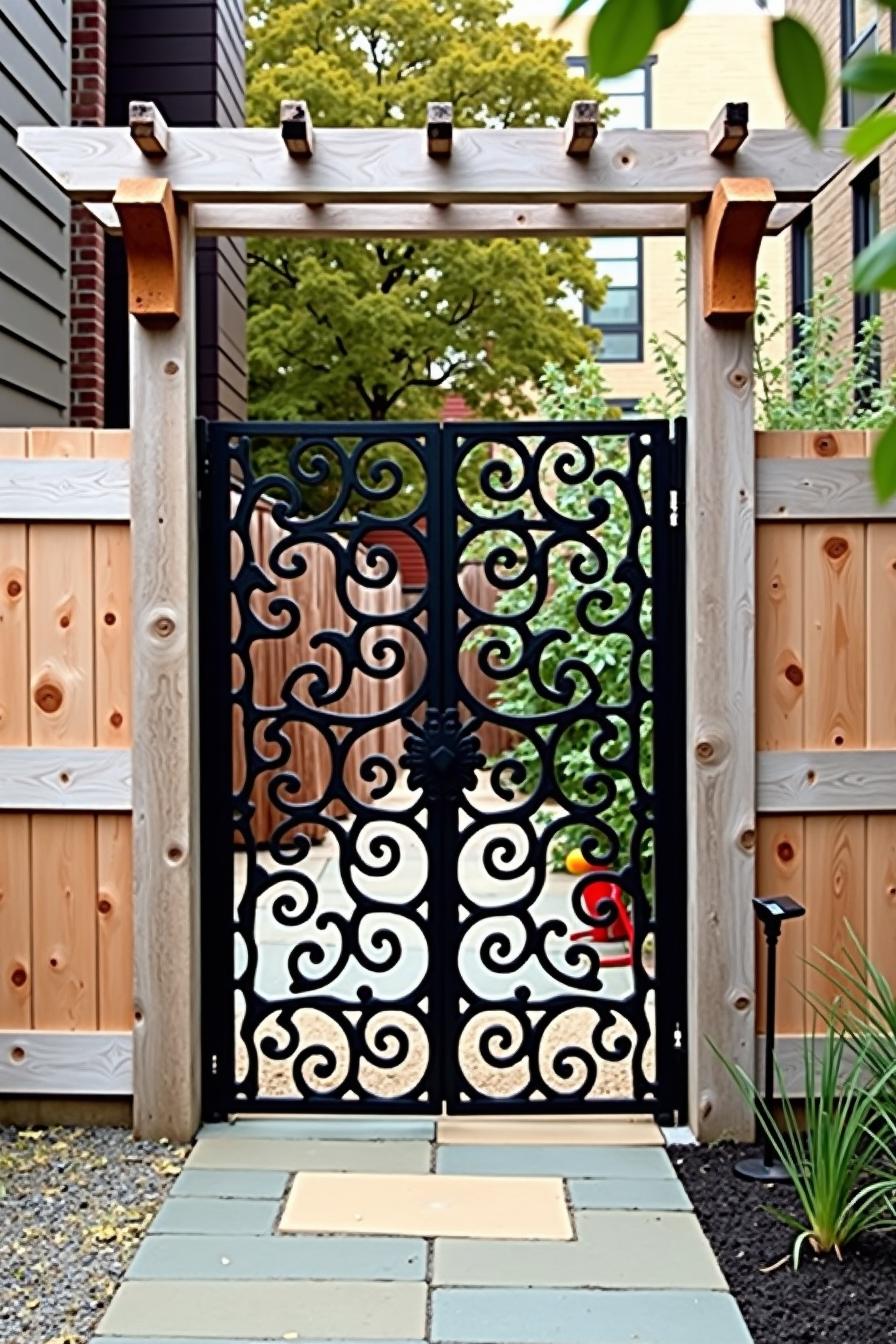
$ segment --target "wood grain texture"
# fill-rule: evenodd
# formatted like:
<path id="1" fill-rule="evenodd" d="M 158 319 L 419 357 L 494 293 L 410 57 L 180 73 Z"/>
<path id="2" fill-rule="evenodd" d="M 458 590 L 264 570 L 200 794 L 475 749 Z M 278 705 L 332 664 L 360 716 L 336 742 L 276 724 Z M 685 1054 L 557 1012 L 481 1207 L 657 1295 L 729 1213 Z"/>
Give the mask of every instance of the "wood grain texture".
<path id="1" fill-rule="evenodd" d="M 316 134 L 314 157 L 299 162 L 285 151 L 279 128 L 171 128 L 167 154 L 157 167 L 145 158 L 125 127 L 21 128 L 17 142 L 74 200 L 110 200 L 122 179 L 155 176 L 168 178 L 176 195 L 186 201 L 354 201 L 543 202 L 622 200 L 654 202 L 696 202 L 710 194 L 722 177 L 769 178 L 780 200 L 810 200 L 843 165 L 842 131 L 824 131 L 817 147 L 797 130 L 754 130 L 732 165 L 709 155 L 705 131 L 603 130 L 595 150 L 584 162 L 566 156 L 563 129 L 458 130 L 449 164 L 436 163 L 425 154 L 422 130 L 321 128 Z"/>
<path id="2" fill-rule="evenodd" d="M 838 960 L 848 941 L 845 920 L 864 942 L 866 934 L 866 818 L 861 815 L 825 815 L 807 817 L 805 823 L 805 871 L 807 906 L 805 938 L 807 959 L 806 978 L 807 992 L 827 1003 L 834 996 L 830 983 L 818 966 L 823 965 L 819 953 Z"/>
<path id="3" fill-rule="evenodd" d="M 869 815 L 866 824 L 867 845 L 866 894 L 866 946 L 871 959 L 892 986 L 896 986 L 896 814 Z"/>
<path id="4" fill-rule="evenodd" d="M 194 411 L 195 361 L 193 338 L 194 243 L 188 217 L 181 224 L 184 318 L 168 330 L 153 330 L 131 320 L 131 367 L 134 716 L 135 1025 L 134 1034 L 134 1127 L 138 1136 L 187 1140 L 196 1132 L 200 1111 L 199 951 L 198 904 L 198 709 Z M 179 136 L 172 131 L 172 152 Z"/>
<path id="5" fill-rule="evenodd" d="M 867 599 L 867 694 L 866 698 L 867 730 L 866 734 L 869 747 L 896 748 L 896 683 L 893 678 L 896 665 L 896 523 L 874 523 L 866 529 Z"/>
<path id="6" fill-rule="evenodd" d="M 757 896 L 788 895 L 802 904 L 806 901 L 804 818 L 798 815 L 760 817 L 757 828 Z M 777 1030 L 783 1033 L 804 1031 L 808 1025 L 806 1006 L 801 990 L 805 989 L 806 920 L 801 919 L 785 923 L 778 949 L 777 1014 Z M 766 992 L 766 942 L 756 926 L 757 961 L 757 1031 L 762 1034 L 766 1028 L 765 998 Z"/>
<path id="7" fill-rule="evenodd" d="M 755 710 L 754 585 L 754 444 L 751 328 L 719 330 L 704 322 L 702 304 L 703 219 L 695 213 L 688 234 L 688 292 L 687 661 L 688 900 L 690 1060 L 690 1123 L 700 1139 L 708 1141 L 726 1135 L 744 1138 L 752 1136 L 752 1118 L 728 1072 L 708 1044 L 700 1024 L 712 1023 L 714 1042 L 726 1058 L 752 1071 L 754 1061 L 755 1005 L 754 933 L 751 900 L 755 890 L 754 739 Z"/>
<path id="8" fill-rule="evenodd" d="M 740 325 L 756 310 L 756 267 L 759 250 L 775 200 L 775 190 L 768 178 L 741 178 L 725 176 L 716 184 L 707 207 L 704 224 L 703 280 L 704 288 L 704 318 L 717 324 Z"/>
<path id="9" fill-rule="evenodd" d="M 96 742 L 99 747 L 119 747 L 131 745 L 131 620 L 130 535 L 126 524 L 98 524 L 94 529 L 94 621 Z"/>
<path id="10" fill-rule="evenodd" d="M 0 522 L 0 686 L 0 746 L 28 744 L 30 731 L 28 672 L 29 665 L 28 629 L 27 530 L 23 524 Z M 0 430 L 0 451 L 12 467 L 20 465 L 25 461 L 27 431 Z M 0 507 L 0 520 L 5 516 Z"/>
<path id="11" fill-rule="evenodd" d="M 89 524 L 39 524 L 29 528 L 29 597 L 31 694 L 30 707 L 31 742 L 37 746 L 93 746 L 94 739 L 93 619 L 92 534 Z"/>
<path id="12" fill-rule="evenodd" d="M 96 818 L 97 858 L 97 889 L 98 1025 L 101 1030 L 130 1031 L 133 1023 L 133 964 L 132 831 L 130 815 L 108 814 Z"/>
<path id="13" fill-rule="evenodd" d="M 33 428 L 28 431 L 27 442 L 27 454 L 28 458 L 77 459 L 85 459 L 93 456 L 93 429 L 69 428 Z"/>
<path id="14" fill-rule="evenodd" d="M 34 1026 L 40 1029 L 73 1031 L 97 1028 L 96 887 L 95 819 L 88 815 L 39 814 L 31 819 L 34 970 Z"/>
<path id="15" fill-rule="evenodd" d="M 132 1046 L 130 1032 L 36 1031 L 31 1032 L 1 1031 L 0 1036 L 0 1094 L 27 1094 L 120 1096 L 130 1093 Z"/>
<path id="16" fill-rule="evenodd" d="M 30 819 L 26 813 L 12 813 L 0 816 L 0 1027 L 23 1029 L 32 1026 L 32 981 Z"/>
<path id="17" fill-rule="evenodd" d="M 773 526 L 764 525 L 756 529 L 756 594 L 757 616 L 756 647 L 756 749 L 800 748 L 803 744 L 804 724 L 803 594 L 802 576 L 803 560 L 802 528 L 797 524 Z"/>
<path id="18" fill-rule="evenodd" d="M 807 749 L 803 751 L 764 751 L 757 754 L 757 808 L 767 813 L 871 812 L 892 810 L 896 787 L 896 750 L 825 750 Z"/>
<path id="19" fill-rule="evenodd" d="M 776 1034 L 775 1058 L 782 1075 L 786 1094 L 791 1098 L 802 1098 L 806 1091 L 805 1037 L 802 1033 L 789 1035 L 782 1032 Z M 817 1087 L 819 1064 L 825 1039 L 819 1030 L 811 1035 L 812 1048 L 815 1059 L 816 1081 Z M 761 1033 L 756 1039 L 756 1055 L 758 1075 L 761 1076 L 764 1058 L 765 1036 Z M 840 1073 L 841 1079 L 846 1077 L 852 1065 L 852 1056 L 846 1051 Z M 775 1096 L 781 1096 L 781 1089 L 776 1077 Z"/>
<path id="20" fill-rule="evenodd" d="M 896 518 L 896 502 L 893 498 L 883 503 L 878 500 L 872 484 L 868 462 L 852 456 L 795 460 L 757 460 L 757 517 L 758 521 L 797 520 L 818 521 L 824 519 L 849 521 Z"/>
<path id="21" fill-rule="evenodd" d="M 88 521 L 93 520 L 126 520 L 129 515 L 129 465 L 123 461 L 72 458 L 64 461 L 47 458 L 21 460 L 0 459 L 0 518 L 18 520 Z"/>
<path id="22" fill-rule="evenodd" d="M 127 810 L 131 803 L 131 753 L 128 749 L 60 748 L 11 748 L 0 748 L 0 809 L 46 811 L 92 811 Z"/>
<path id="23" fill-rule="evenodd" d="M 807 524 L 804 534 L 805 668 L 804 746 L 851 749 L 865 746 L 865 554 L 863 529 L 858 524 Z"/>

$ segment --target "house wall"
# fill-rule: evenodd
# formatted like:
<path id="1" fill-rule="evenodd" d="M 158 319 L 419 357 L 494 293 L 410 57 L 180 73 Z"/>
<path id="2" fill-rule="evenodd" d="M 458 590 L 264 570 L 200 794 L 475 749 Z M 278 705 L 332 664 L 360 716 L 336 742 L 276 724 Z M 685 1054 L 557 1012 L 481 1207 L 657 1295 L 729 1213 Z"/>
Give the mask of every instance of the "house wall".
<path id="1" fill-rule="evenodd" d="M 69 306 L 68 257 L 69 207 L 67 199 L 16 146 L 17 127 L 27 124 L 65 125 L 69 115 L 69 42 L 72 0 L 22 0 L 0 7 L 0 191 L 4 203 L 0 215 L 0 425 L 61 425 L 66 423 L 69 400 L 68 326 Z"/>

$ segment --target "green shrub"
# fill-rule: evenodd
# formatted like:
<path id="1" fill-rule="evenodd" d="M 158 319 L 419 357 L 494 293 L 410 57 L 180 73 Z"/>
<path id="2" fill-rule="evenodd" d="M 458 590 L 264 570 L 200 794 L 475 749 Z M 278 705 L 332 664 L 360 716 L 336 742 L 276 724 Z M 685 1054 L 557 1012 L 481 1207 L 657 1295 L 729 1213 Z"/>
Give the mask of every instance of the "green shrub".
<path id="1" fill-rule="evenodd" d="M 892 1114 L 896 1116 L 896 993 L 884 974 L 876 967 L 858 936 L 847 921 L 846 926 L 851 945 L 845 948 L 840 961 L 822 953 L 820 962 L 813 963 L 813 967 L 828 979 L 836 995 L 832 1005 L 821 1004 L 815 996 L 810 996 L 814 1006 L 823 1012 L 837 1026 L 854 1055 L 862 1058 L 868 1075 L 875 1081 L 888 1081 L 884 1099 Z"/>

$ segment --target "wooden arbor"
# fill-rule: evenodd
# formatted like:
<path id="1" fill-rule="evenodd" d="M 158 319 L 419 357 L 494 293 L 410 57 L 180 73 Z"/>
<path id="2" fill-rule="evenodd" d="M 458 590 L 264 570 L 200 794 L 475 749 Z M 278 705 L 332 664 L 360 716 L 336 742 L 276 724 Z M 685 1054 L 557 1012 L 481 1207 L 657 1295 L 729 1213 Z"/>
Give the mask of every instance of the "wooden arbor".
<path id="1" fill-rule="evenodd" d="M 755 835 L 754 726 L 754 507 L 752 345 L 756 253 L 763 233 L 781 231 L 845 164 L 837 131 L 815 146 L 796 131 L 750 131 L 744 104 L 728 104 L 708 131 L 601 131 L 593 103 L 575 103 L 564 129 L 455 130 L 449 104 L 431 104 L 422 129 L 314 129 L 305 103 L 288 102 L 276 129 L 169 129 L 152 104 L 132 104 L 130 128 L 23 128 L 18 143 L 74 200 L 87 202 L 107 227 L 122 230 L 128 255 L 131 322 L 132 523 L 134 540 L 134 797 L 135 945 L 134 1111 L 137 1134 L 189 1139 L 200 1115 L 197 598 L 194 508 L 194 239 L 202 234 L 401 236 L 686 234 L 688 259 L 688 718 L 687 722 L 690 1072 L 689 1121 L 702 1139 L 751 1134 L 751 1119 L 704 1033 L 730 1058 L 752 1071 L 754 1058 L 753 896 Z"/>

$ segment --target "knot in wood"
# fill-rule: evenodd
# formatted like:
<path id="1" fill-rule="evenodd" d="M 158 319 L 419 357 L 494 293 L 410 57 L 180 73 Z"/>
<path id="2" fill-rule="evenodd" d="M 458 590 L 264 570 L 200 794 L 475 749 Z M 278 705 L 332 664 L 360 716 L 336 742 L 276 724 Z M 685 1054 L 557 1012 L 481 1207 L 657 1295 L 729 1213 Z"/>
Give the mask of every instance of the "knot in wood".
<path id="1" fill-rule="evenodd" d="M 740 991 L 732 998 L 732 1004 L 735 1009 L 740 1012 L 745 1012 L 752 1006 L 752 996 L 745 991 Z"/>
<path id="2" fill-rule="evenodd" d="M 10 1052 L 10 1060 L 16 1064 L 21 1063 L 25 1060 L 26 1054 L 25 1049 L 19 1045 L 15 1045 Z"/>
<path id="3" fill-rule="evenodd" d="M 184 857 L 184 849 L 179 845 L 173 844 L 166 850 L 166 858 L 169 863 L 173 865 L 179 864 Z"/>
<path id="4" fill-rule="evenodd" d="M 23 966 L 19 965 L 14 968 L 11 975 L 11 981 L 14 987 L 21 988 L 26 985 L 28 978 L 27 970 Z"/>
<path id="5" fill-rule="evenodd" d="M 836 456 L 839 450 L 837 439 L 834 435 L 826 433 L 818 434 L 814 437 L 812 446 L 814 454 L 826 458 Z"/>
<path id="6" fill-rule="evenodd" d="M 173 633 L 175 629 L 175 622 L 172 616 L 163 614 L 156 617 L 152 624 L 153 631 L 159 637 L 164 639 L 170 637 Z"/>
<path id="7" fill-rule="evenodd" d="M 179 366 L 177 362 L 173 360 L 168 360 L 163 367 L 165 374 L 170 375 L 176 374 L 179 370 Z"/>
<path id="8" fill-rule="evenodd" d="M 715 750 L 713 744 L 706 740 L 701 740 L 696 747 L 696 754 L 698 759 L 703 762 L 709 762 L 713 760 L 715 755 Z"/>
<path id="9" fill-rule="evenodd" d="M 632 150 L 628 149 L 624 149 L 614 156 L 613 163 L 614 167 L 618 169 L 628 169 L 632 167 L 637 160 Z"/>
<path id="10" fill-rule="evenodd" d="M 35 689 L 34 696 L 35 703 L 42 712 L 49 714 L 57 713 L 63 702 L 64 696 L 62 688 L 54 682 L 47 681 L 39 684 Z"/>
<path id="11" fill-rule="evenodd" d="M 7 593 L 9 597 L 14 599 L 20 596 L 22 592 L 22 585 L 20 581 L 14 579 L 9 581 L 7 588 Z"/>
<path id="12" fill-rule="evenodd" d="M 828 557 L 834 560 L 840 560 L 849 550 L 849 544 L 845 537 L 835 536 L 828 539 L 824 546 L 824 550 Z"/>
<path id="13" fill-rule="evenodd" d="M 776 852 L 779 859 L 782 863 L 788 863 L 792 861 L 794 857 L 794 847 L 790 842 L 785 840 L 780 842 L 776 848 Z"/>
<path id="14" fill-rule="evenodd" d="M 103 897 L 99 899 L 97 907 L 99 913 L 103 915 L 108 915 L 112 910 L 112 904 L 108 897 Z"/>
<path id="15" fill-rule="evenodd" d="M 749 380 L 749 376 L 745 370 L 739 368 L 732 371 L 729 375 L 728 380 L 731 386 L 737 390 L 743 389 L 747 384 Z"/>
<path id="16" fill-rule="evenodd" d="M 104 615 L 104 623 L 108 626 L 113 626 L 116 622 L 116 616 L 114 612 L 108 611 Z"/>
<path id="17" fill-rule="evenodd" d="M 751 828 L 747 828 L 741 834 L 739 838 L 739 843 L 742 849 L 748 852 L 752 852 L 755 847 L 756 835 L 755 830 Z"/>
<path id="18" fill-rule="evenodd" d="M 123 715 L 117 710 L 110 713 L 110 724 L 115 728 L 121 727 L 123 720 Z"/>
<path id="19" fill-rule="evenodd" d="M 797 687 L 802 685 L 804 680 L 804 673 L 800 666 L 794 663 L 790 663 L 785 669 L 784 676 L 789 683 Z"/>

